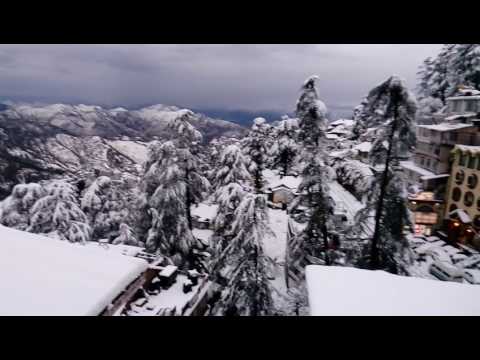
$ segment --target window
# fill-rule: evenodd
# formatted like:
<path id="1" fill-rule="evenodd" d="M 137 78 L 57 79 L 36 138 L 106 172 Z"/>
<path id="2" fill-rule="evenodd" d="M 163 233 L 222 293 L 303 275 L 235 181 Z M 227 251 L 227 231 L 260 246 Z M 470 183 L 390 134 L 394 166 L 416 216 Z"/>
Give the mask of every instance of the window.
<path id="1" fill-rule="evenodd" d="M 453 112 L 460 112 L 461 110 L 461 101 L 453 101 L 452 108 L 453 106 Z"/>
<path id="2" fill-rule="evenodd" d="M 450 132 L 450 140 L 452 141 L 456 141 L 457 139 L 457 133 L 455 132 Z"/>
<path id="3" fill-rule="evenodd" d="M 476 105 L 475 101 L 474 101 L 468 100 L 470 101 L 466 101 L 466 106 L 465 111 L 470 112 L 475 112 L 476 110 Z"/>
<path id="4" fill-rule="evenodd" d="M 457 185 L 461 185 L 463 183 L 465 176 L 465 174 L 463 170 L 461 170 L 457 172 L 455 176 L 455 181 Z"/>
<path id="5" fill-rule="evenodd" d="M 468 160 L 468 168 L 473 169 L 475 168 L 475 165 L 476 157 L 473 156 L 473 154 L 470 154 Z"/>
<path id="6" fill-rule="evenodd" d="M 472 174 L 468 177 L 467 182 L 469 188 L 473 189 L 477 186 L 478 180 L 478 179 L 477 175 L 473 174 Z"/>
<path id="7" fill-rule="evenodd" d="M 480 196 L 477 200 L 477 210 L 479 210 L 480 212 Z"/>
<path id="8" fill-rule="evenodd" d="M 469 191 L 470 192 L 466 192 L 464 196 L 464 204 L 468 207 L 469 207 L 473 204 L 474 200 L 474 195 L 473 193 Z"/>
<path id="9" fill-rule="evenodd" d="M 449 212 L 451 213 L 452 212 L 458 208 L 456 205 L 457 204 L 451 204 L 449 208 Z"/>
<path id="10" fill-rule="evenodd" d="M 452 199 L 457 202 L 458 201 L 459 201 L 462 195 L 462 193 L 460 189 L 461 188 L 455 187 L 452 192 Z"/>
<path id="11" fill-rule="evenodd" d="M 480 170 L 480 159 L 477 158 L 477 170 Z"/>
<path id="12" fill-rule="evenodd" d="M 465 166 L 466 162 L 467 155 L 463 153 L 461 153 L 460 156 L 459 161 L 459 165 L 461 166 Z"/>

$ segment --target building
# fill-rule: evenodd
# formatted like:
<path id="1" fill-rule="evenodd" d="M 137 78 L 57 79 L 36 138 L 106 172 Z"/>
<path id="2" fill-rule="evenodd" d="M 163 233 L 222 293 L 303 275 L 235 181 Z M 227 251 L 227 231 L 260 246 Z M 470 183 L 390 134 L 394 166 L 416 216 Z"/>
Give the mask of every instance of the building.
<path id="1" fill-rule="evenodd" d="M 191 209 L 192 221 L 194 227 L 198 229 L 213 229 L 216 215 L 218 209 L 218 205 L 214 204 L 200 203 L 198 204 L 192 205 Z"/>
<path id="2" fill-rule="evenodd" d="M 443 218 L 448 207 L 444 204 L 452 163 L 452 150 L 457 144 L 471 146 L 480 145 L 480 121 L 479 117 L 480 105 L 480 96 L 473 95 L 467 91 L 461 91 L 459 96 L 447 98 L 447 106 L 431 118 L 432 124 L 420 124 L 416 126 L 417 142 L 413 159 L 408 161 L 401 161 L 400 164 L 406 175 L 406 180 L 411 194 L 409 200 L 409 207 L 415 214 L 415 226 L 418 233 L 430 235 L 432 231 L 440 228 L 443 224 Z"/>
<path id="3" fill-rule="evenodd" d="M 415 233 L 429 236 L 433 234 L 434 231 L 440 228 L 443 224 L 442 222 L 444 210 L 443 201 L 436 199 L 433 192 L 420 192 L 414 195 L 410 195 L 408 199 L 409 200 L 408 205 L 414 216 L 415 228 Z"/>
<path id="4" fill-rule="evenodd" d="M 413 160 L 400 163 L 406 171 L 408 178 L 410 184 L 421 184 L 423 190 L 429 191 L 438 189 L 439 186 L 445 185 L 450 171 L 450 155 L 453 148 L 456 144 L 467 145 L 480 145 L 480 121 L 479 117 L 480 109 L 480 96 L 472 96 L 464 95 L 460 96 L 452 97 L 446 99 L 447 104 L 443 112 L 434 115 L 433 120 L 438 123 L 429 125 L 419 124 L 416 128 L 417 143 Z"/>
<path id="5" fill-rule="evenodd" d="M 297 190 L 301 182 L 301 178 L 296 176 L 292 176 L 288 175 L 290 176 L 285 176 L 273 182 L 268 189 L 267 193 L 268 195 L 268 200 L 275 204 L 280 204 L 286 207 L 298 194 Z"/>
<path id="6" fill-rule="evenodd" d="M 346 267 L 313 265 L 308 265 L 306 269 L 306 283 L 311 316 L 476 316 L 480 315 L 480 286 L 467 284 L 395 275 L 382 271 L 373 271 Z"/>
<path id="7" fill-rule="evenodd" d="M 445 216 L 450 241 L 458 242 L 480 248 L 480 243 L 476 235 L 480 230 L 480 186 L 479 182 L 480 172 L 480 146 L 456 145 L 452 152 L 453 156 L 452 170 L 447 189 Z"/>
<path id="8" fill-rule="evenodd" d="M 353 149 L 355 152 L 355 159 L 363 162 L 368 163 L 369 157 L 370 152 L 372 148 L 372 142 L 366 141 L 368 142 L 363 142 L 353 147 Z"/>
<path id="9" fill-rule="evenodd" d="M 126 294 L 133 294 L 144 282 L 143 275 L 149 265 L 145 260 L 123 254 L 124 247 L 112 246 L 108 249 L 95 243 L 90 246 L 61 241 L 34 234 L 0 226 L 0 294 L 0 315 L 61 316 L 94 316 L 104 314 L 128 301 Z"/>

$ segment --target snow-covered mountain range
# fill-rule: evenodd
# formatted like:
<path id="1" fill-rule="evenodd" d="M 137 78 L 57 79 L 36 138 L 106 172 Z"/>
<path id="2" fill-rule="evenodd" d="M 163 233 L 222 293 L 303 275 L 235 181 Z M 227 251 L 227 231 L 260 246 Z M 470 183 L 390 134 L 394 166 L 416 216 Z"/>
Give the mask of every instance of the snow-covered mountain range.
<path id="1" fill-rule="evenodd" d="M 66 173 L 75 174 L 82 170 L 101 169 L 136 169 L 142 162 L 146 155 L 147 143 L 152 140 L 165 138 L 169 121 L 185 114 L 188 110 L 166 105 L 156 105 L 136 110 L 128 110 L 123 108 L 107 109 L 98 106 L 57 104 L 51 105 L 9 104 L 0 108 L 0 127 L 6 135 L 5 147 L 0 153 L 0 182 L 6 184 L 6 188 L 0 190 L 0 200 L 10 189 L 11 185 L 23 180 L 28 181 L 37 181 L 44 177 L 49 177 L 54 173 Z M 189 120 L 202 134 L 206 142 L 218 136 L 243 136 L 247 131 L 244 127 L 226 121 L 214 119 L 198 113 L 192 113 Z"/>

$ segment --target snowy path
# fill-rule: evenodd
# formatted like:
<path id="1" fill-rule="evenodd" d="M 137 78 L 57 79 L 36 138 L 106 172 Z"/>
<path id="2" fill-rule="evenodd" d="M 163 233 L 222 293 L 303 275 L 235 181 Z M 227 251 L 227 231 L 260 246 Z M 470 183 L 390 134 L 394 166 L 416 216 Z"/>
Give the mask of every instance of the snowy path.
<path id="1" fill-rule="evenodd" d="M 273 287 L 281 294 L 286 294 L 287 289 L 286 288 L 284 272 L 284 266 L 283 268 L 285 257 L 286 243 L 288 220 L 289 216 L 287 215 L 286 211 L 278 209 L 269 209 L 270 227 L 274 234 L 265 238 L 264 243 L 264 248 L 266 255 L 270 257 L 277 262 L 274 274 L 275 278 L 272 282 Z M 281 300 L 275 291 L 273 295 L 275 303 Z"/>

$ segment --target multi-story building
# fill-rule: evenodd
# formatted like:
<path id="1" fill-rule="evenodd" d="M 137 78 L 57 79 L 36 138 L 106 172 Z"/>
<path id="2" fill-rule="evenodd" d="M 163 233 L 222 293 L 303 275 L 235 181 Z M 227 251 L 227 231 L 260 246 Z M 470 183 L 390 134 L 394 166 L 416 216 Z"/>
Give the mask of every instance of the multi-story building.
<path id="1" fill-rule="evenodd" d="M 448 184 L 446 199 L 445 216 L 445 221 L 447 226 L 449 239 L 453 242 L 458 242 L 480 248 L 480 239 L 477 235 L 480 231 L 480 146 L 476 146 L 456 145 L 452 152 L 453 156 L 451 175 Z"/>
<path id="2" fill-rule="evenodd" d="M 480 145 L 480 96 L 470 94 L 464 91 L 461 96 L 448 98 L 446 107 L 439 113 L 434 115 L 432 119 L 433 124 L 419 124 L 416 128 L 417 143 L 413 160 L 399 162 L 405 171 L 407 182 L 411 189 L 416 189 L 415 194 L 410 196 L 409 201 L 410 209 L 414 212 L 417 231 L 428 235 L 437 228 L 443 225 L 444 205 L 444 199 L 451 168 L 452 158 L 452 150 L 456 144 L 471 146 Z"/>

